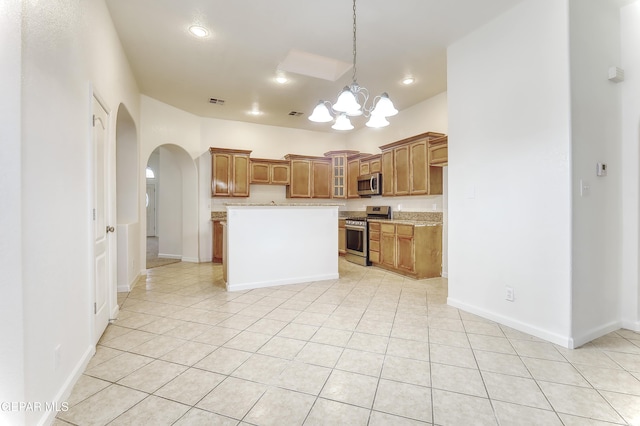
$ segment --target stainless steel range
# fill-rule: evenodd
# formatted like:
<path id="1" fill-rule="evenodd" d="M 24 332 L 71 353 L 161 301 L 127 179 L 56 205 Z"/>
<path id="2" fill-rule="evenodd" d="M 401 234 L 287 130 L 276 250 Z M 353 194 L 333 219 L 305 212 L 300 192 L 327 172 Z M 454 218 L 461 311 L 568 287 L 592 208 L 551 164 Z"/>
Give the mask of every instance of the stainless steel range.
<path id="1" fill-rule="evenodd" d="M 366 217 L 350 217 L 346 219 L 345 227 L 346 229 L 346 260 L 368 267 L 371 263 L 369 260 L 368 239 L 368 224 L 367 219 L 391 219 L 391 206 L 366 206 Z"/>

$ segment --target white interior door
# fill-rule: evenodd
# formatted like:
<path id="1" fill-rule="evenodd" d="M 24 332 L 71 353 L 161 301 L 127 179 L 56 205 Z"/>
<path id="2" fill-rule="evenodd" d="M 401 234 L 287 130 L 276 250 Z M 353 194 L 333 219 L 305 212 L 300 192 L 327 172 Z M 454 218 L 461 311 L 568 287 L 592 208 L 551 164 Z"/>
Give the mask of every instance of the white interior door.
<path id="1" fill-rule="evenodd" d="M 156 188 L 154 184 L 147 184 L 146 195 L 146 212 L 147 234 L 148 237 L 152 237 L 156 236 Z"/>
<path id="2" fill-rule="evenodd" d="M 109 235 L 115 229 L 108 223 L 107 182 L 107 133 L 108 113 L 94 96 L 93 101 L 93 126 L 92 130 L 94 183 L 94 206 L 93 210 L 94 236 L 94 268 L 95 274 L 94 287 L 94 344 L 98 341 L 108 324 L 109 314 L 108 294 L 110 279 L 109 246 Z"/>

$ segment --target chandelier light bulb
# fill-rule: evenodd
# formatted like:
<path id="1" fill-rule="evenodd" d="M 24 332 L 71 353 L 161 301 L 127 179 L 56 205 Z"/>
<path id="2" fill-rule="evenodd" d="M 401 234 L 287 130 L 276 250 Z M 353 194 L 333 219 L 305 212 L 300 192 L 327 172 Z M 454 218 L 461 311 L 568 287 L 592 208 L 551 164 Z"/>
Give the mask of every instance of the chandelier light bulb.
<path id="1" fill-rule="evenodd" d="M 339 112 L 347 113 L 356 111 L 360 109 L 360 105 L 358 103 L 354 94 L 349 87 L 345 86 L 343 90 L 340 94 L 337 101 L 333 106 L 333 110 Z"/>
<path id="2" fill-rule="evenodd" d="M 367 121 L 366 126 L 372 128 L 380 128 L 385 127 L 389 125 L 389 123 L 386 119 L 385 116 L 378 114 L 371 114 L 370 119 Z"/>
<path id="3" fill-rule="evenodd" d="M 384 117 L 388 117 L 396 115 L 398 111 L 394 106 L 392 102 L 389 98 L 386 92 L 380 96 L 376 105 L 373 111 L 372 110 L 372 115 L 376 114 L 377 115 L 381 115 Z"/>
<path id="4" fill-rule="evenodd" d="M 310 121 L 322 123 L 333 121 L 333 117 L 331 114 L 324 101 L 321 100 L 314 109 L 312 113 L 308 118 Z"/>
<path id="5" fill-rule="evenodd" d="M 341 113 L 336 119 L 336 121 L 332 127 L 335 130 L 352 130 L 354 127 L 345 113 Z"/>

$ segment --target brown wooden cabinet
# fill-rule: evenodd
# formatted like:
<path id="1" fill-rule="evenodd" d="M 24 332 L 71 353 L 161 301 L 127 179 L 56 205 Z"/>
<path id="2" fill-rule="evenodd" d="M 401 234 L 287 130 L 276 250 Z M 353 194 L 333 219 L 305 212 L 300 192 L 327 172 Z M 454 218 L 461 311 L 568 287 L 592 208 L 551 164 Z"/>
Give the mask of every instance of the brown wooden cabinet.
<path id="1" fill-rule="evenodd" d="M 394 195 L 398 196 L 409 195 L 410 193 L 411 184 L 410 153 L 409 146 L 401 146 L 393 149 L 394 159 L 394 169 L 395 173 L 394 180 Z"/>
<path id="2" fill-rule="evenodd" d="M 249 197 L 250 167 L 250 151 L 219 148 L 210 147 L 210 151 L 212 158 L 212 174 L 211 193 L 212 197 Z"/>
<path id="3" fill-rule="evenodd" d="M 358 189 L 358 183 L 357 179 L 360 174 L 360 161 L 357 156 L 348 159 L 347 168 L 347 198 L 359 198 Z"/>
<path id="4" fill-rule="evenodd" d="M 331 151 L 320 157 L 290 154 L 286 156 L 286 160 L 252 159 L 250 155 L 251 151 L 217 148 L 210 148 L 212 159 L 212 197 L 249 197 L 250 184 L 264 184 L 287 185 L 287 198 L 358 198 L 357 187 L 357 176 L 380 172 L 382 176 L 382 186 L 381 195 L 388 196 L 425 195 L 442 194 L 442 166 L 446 166 L 448 161 L 448 140 L 445 134 L 428 132 L 423 134 L 388 144 L 380 147 L 382 153 L 373 155 L 351 150 Z"/>
<path id="5" fill-rule="evenodd" d="M 270 184 L 270 165 L 268 161 L 264 161 L 253 159 L 251 159 L 250 183 L 255 184 Z"/>
<path id="6" fill-rule="evenodd" d="M 336 155 L 331 157 L 332 161 L 332 170 L 333 174 L 332 185 L 332 198 L 346 198 L 347 194 L 348 179 L 347 178 L 348 169 L 347 166 L 348 164 L 346 155 Z"/>
<path id="7" fill-rule="evenodd" d="M 429 166 L 444 166 L 448 165 L 448 138 L 449 137 L 445 136 L 440 138 L 431 140 L 429 142 Z"/>
<path id="8" fill-rule="evenodd" d="M 285 160 L 255 159 L 251 159 L 250 183 L 255 184 L 290 185 L 290 162 Z"/>
<path id="9" fill-rule="evenodd" d="M 352 174 L 352 170 L 349 165 L 350 163 L 350 157 L 360 154 L 358 151 L 348 150 L 343 150 L 339 151 L 331 151 L 324 153 L 324 156 L 331 159 L 332 174 L 330 183 L 331 187 L 331 198 L 345 198 L 349 197 L 349 189 L 350 181 L 353 177 Z M 356 179 L 358 172 L 356 169 Z"/>
<path id="10" fill-rule="evenodd" d="M 370 260 L 374 265 L 418 279 L 436 277 L 441 276 L 442 251 L 442 225 L 428 226 L 403 223 L 370 222 L 369 227 L 369 250 Z"/>
<path id="11" fill-rule="evenodd" d="M 383 186 L 382 195 L 391 196 L 391 195 L 402 196 L 411 195 L 442 194 L 442 169 L 431 165 L 430 160 L 430 141 L 447 137 L 442 133 L 429 132 L 382 146 L 382 156 L 381 163 L 383 179 Z"/>
<path id="12" fill-rule="evenodd" d="M 359 164 L 359 175 L 365 175 L 370 174 L 370 163 L 368 162 L 360 161 Z"/>
<path id="13" fill-rule="evenodd" d="M 346 219 L 339 219 L 338 222 L 338 254 L 341 255 L 345 255 L 346 253 Z"/>
<path id="14" fill-rule="evenodd" d="M 284 157 L 291 162 L 291 174 L 290 183 L 287 187 L 287 198 L 331 198 L 331 165 L 332 167 L 331 159 L 319 157 L 300 156 L 290 154 Z"/>
<path id="15" fill-rule="evenodd" d="M 303 159 L 291 159 L 291 176 L 290 185 L 287 186 L 287 198 L 311 198 L 311 161 Z"/>
<path id="16" fill-rule="evenodd" d="M 218 220 L 213 220 L 213 231 L 212 248 L 213 246 L 212 261 L 214 263 L 222 263 L 223 257 L 223 228 L 222 221 Z"/>
<path id="17" fill-rule="evenodd" d="M 374 264 L 380 263 L 380 223 L 369 223 L 369 257 L 370 261 Z"/>
<path id="18" fill-rule="evenodd" d="M 415 257 L 414 236 L 413 238 L 414 229 L 414 225 L 398 224 L 396 227 L 396 267 L 401 270 L 411 273 L 415 273 Z"/>
<path id="19" fill-rule="evenodd" d="M 381 171 L 381 155 L 376 155 L 371 157 L 370 157 L 368 161 L 369 163 L 369 167 L 370 173 L 382 172 Z"/>
<path id="20" fill-rule="evenodd" d="M 331 179 L 332 175 L 331 171 L 331 162 L 316 160 L 312 162 L 313 177 L 312 182 L 312 198 L 331 198 L 332 194 L 331 189 Z"/>
<path id="21" fill-rule="evenodd" d="M 391 224 L 381 224 L 380 243 L 380 262 L 381 264 L 391 268 L 395 268 L 396 264 L 396 248 L 395 225 Z"/>
<path id="22" fill-rule="evenodd" d="M 381 154 L 382 182 L 382 196 L 394 196 L 394 183 L 395 177 L 394 154 L 393 150 L 388 150 Z"/>
<path id="23" fill-rule="evenodd" d="M 427 139 L 412 143 L 409 146 L 410 166 L 409 171 L 410 177 L 409 181 L 410 183 L 409 194 L 414 195 L 429 194 L 428 165 L 428 154 Z"/>
<path id="24" fill-rule="evenodd" d="M 373 155 L 367 154 L 363 154 L 360 158 L 360 175 L 363 175 L 380 172 L 382 171 L 381 160 L 381 154 Z"/>

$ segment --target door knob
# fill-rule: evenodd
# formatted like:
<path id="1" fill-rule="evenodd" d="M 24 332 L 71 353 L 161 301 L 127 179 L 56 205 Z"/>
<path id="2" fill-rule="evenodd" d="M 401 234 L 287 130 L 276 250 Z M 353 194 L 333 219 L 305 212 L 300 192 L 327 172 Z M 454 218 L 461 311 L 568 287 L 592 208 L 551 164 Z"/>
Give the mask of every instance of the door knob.
<path id="1" fill-rule="evenodd" d="M 109 232 L 113 233 L 115 230 L 116 229 L 112 226 L 107 226 L 106 228 L 106 232 L 109 233 Z"/>

